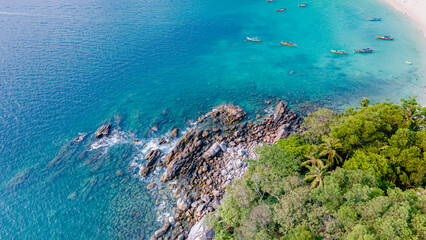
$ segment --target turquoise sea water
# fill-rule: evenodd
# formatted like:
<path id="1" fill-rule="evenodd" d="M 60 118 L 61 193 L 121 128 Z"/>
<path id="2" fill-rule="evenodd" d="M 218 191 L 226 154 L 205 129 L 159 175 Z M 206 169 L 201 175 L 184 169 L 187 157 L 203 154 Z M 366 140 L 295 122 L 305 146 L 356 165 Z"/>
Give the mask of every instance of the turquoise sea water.
<path id="1" fill-rule="evenodd" d="M 268 107 L 263 101 L 278 97 L 287 100 L 293 108 L 302 112 L 305 105 L 325 106 L 340 110 L 353 105 L 362 97 L 368 97 L 375 101 L 418 95 L 421 102 L 426 103 L 425 90 L 426 43 L 413 23 L 381 2 L 369 0 L 351 1 L 312 0 L 306 8 L 297 8 L 297 0 L 276 0 L 270 4 L 262 0 L 234 1 L 172 1 L 168 0 L 150 1 L 125 0 L 121 1 L 10 1 L 0 0 L 0 213 L 0 235 L 2 239 L 146 239 L 159 225 L 157 212 L 166 212 L 154 203 L 158 198 L 144 187 L 151 179 L 138 179 L 135 166 L 142 162 L 143 154 L 174 126 L 184 129 L 190 126 L 190 122 L 216 105 L 227 102 L 242 105 L 252 116 Z M 91 135 L 104 121 L 112 121 L 115 130 L 111 137 L 99 144 Z M 367 55 L 353 54 L 352 48 L 373 48 L 375 52 Z M 330 53 L 330 48 L 345 49 L 350 52 L 348 56 L 337 56 Z M 83 142 L 76 144 L 71 141 L 82 132 L 90 133 Z M 376 41 L 375 35 L 394 35 L 395 41 Z M 260 37 L 263 43 L 245 42 L 245 36 Z M 283 47 L 279 41 L 293 41 L 298 48 Z M 383 17 L 382 22 L 368 22 L 365 17 Z M 156 124 L 160 130 L 154 134 L 149 129 Z M 288 10 L 278 13 L 274 10 L 284 7 Z M 140 143 L 134 144 L 133 139 L 140 139 Z"/>

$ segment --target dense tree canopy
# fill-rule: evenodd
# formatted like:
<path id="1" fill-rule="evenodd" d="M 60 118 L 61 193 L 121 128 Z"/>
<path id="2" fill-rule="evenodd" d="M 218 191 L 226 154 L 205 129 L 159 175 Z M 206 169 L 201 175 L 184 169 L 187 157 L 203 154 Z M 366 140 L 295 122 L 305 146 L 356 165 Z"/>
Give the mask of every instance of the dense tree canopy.
<path id="1" fill-rule="evenodd" d="M 426 192 L 424 188 L 426 183 L 426 134 L 425 123 L 426 109 L 417 104 L 415 98 L 402 101 L 401 106 L 387 102 L 370 105 L 369 99 L 364 99 L 358 109 L 351 108 L 340 114 L 322 108 L 305 118 L 305 132 L 280 141 L 276 144 L 258 149 L 259 161 L 250 161 L 250 166 L 244 177 L 229 187 L 223 201 L 216 214 L 210 216 L 209 221 L 216 230 L 216 239 L 426 239 Z"/>

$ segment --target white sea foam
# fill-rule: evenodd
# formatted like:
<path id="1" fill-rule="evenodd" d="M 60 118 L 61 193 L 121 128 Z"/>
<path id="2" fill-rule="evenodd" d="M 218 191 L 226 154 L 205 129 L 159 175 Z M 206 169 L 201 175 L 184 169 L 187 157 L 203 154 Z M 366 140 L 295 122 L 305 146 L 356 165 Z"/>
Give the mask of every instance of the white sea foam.
<path id="1" fill-rule="evenodd" d="M 101 138 L 100 140 L 91 144 L 89 151 L 94 150 L 101 148 L 109 148 L 115 145 L 120 144 L 127 144 L 132 142 L 135 137 L 136 136 L 132 133 L 119 131 L 118 130 L 114 130 L 111 134 L 110 136 Z"/>
<path id="2" fill-rule="evenodd" d="M 158 144 L 161 139 L 168 139 L 171 135 L 171 130 L 163 134 L 146 139 L 139 140 L 135 145 L 138 149 L 138 154 L 133 158 L 129 164 L 130 167 L 134 169 L 134 176 L 147 183 L 156 183 L 158 187 L 150 190 L 149 193 L 156 199 L 162 199 L 159 205 L 157 205 L 155 209 L 158 215 L 157 221 L 162 222 L 169 221 L 173 226 L 174 222 L 173 217 L 176 199 L 174 195 L 177 191 L 172 186 L 177 184 L 177 181 L 170 181 L 166 183 L 159 181 L 165 169 L 157 167 L 146 177 L 142 177 L 138 174 L 139 170 L 146 162 L 144 158 L 148 152 L 155 149 L 158 149 L 164 154 L 159 161 L 163 161 L 166 155 L 170 153 L 180 139 L 181 138 L 174 138 L 169 142 L 162 144 Z M 194 121 L 195 122 L 190 122 L 189 127 L 182 131 L 179 135 L 184 136 L 189 131 L 197 127 L 198 122 Z"/>
<path id="3" fill-rule="evenodd" d="M 267 114 L 268 116 L 272 114 L 273 114 L 275 118 L 275 113 L 273 108 L 274 107 L 270 106 L 268 107 L 264 110 Z M 269 119 L 269 118 L 270 117 L 266 118 Z"/>
<path id="4" fill-rule="evenodd" d="M 129 163 L 131 167 L 140 169 L 146 161 L 144 158 L 148 153 L 150 151 L 155 149 L 159 149 L 163 154 L 161 161 L 164 160 L 165 156 L 170 153 L 180 139 L 181 138 L 174 138 L 170 141 L 160 145 L 159 143 L 161 139 L 168 139 L 171 135 L 171 131 L 169 131 L 164 134 L 146 139 L 143 139 L 134 144 L 139 148 L 139 153 L 134 157 L 130 163 Z M 151 173 L 149 177 L 143 178 L 138 175 L 139 178 L 144 181 L 151 182 L 158 180 L 159 176 L 162 172 L 162 168 L 156 168 L 153 173 Z M 185 135 L 189 131 L 190 131 L 197 126 L 197 122 L 191 122 L 189 127 L 182 131 L 181 132 L 181 136 Z"/>

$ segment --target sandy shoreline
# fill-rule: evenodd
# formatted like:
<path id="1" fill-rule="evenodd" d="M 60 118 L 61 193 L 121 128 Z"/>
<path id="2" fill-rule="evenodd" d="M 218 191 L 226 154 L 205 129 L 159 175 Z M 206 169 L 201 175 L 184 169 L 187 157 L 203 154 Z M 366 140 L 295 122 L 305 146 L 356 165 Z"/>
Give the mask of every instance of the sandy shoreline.
<path id="1" fill-rule="evenodd" d="M 426 0 L 383 0 L 392 6 L 394 8 L 409 17 L 416 22 L 426 41 Z"/>

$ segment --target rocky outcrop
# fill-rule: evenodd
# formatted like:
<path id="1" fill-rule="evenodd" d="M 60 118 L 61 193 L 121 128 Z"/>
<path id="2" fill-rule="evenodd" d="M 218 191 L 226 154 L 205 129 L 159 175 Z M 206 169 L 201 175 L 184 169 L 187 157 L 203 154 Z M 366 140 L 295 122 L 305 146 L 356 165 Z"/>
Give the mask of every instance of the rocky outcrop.
<path id="1" fill-rule="evenodd" d="M 275 142 L 276 142 L 281 139 L 287 138 L 290 134 L 291 133 L 289 129 L 288 130 L 289 125 L 286 124 L 286 125 L 281 126 L 277 131 L 274 141 Z"/>
<path id="2" fill-rule="evenodd" d="M 215 234 L 215 233 L 214 229 L 211 229 L 206 226 L 205 227 L 204 220 L 201 220 L 192 227 L 188 236 L 188 240 L 210 240 L 214 238 Z"/>
<path id="3" fill-rule="evenodd" d="M 287 113 L 289 110 L 289 106 L 282 101 L 278 103 L 275 110 L 274 117 L 273 121 L 275 122 L 279 122 L 281 120 L 285 113 Z"/>
<path id="4" fill-rule="evenodd" d="M 186 160 L 186 159 L 182 157 L 179 157 L 175 159 L 168 165 L 166 170 L 161 179 L 164 182 L 169 181 L 175 178 L 178 174 L 184 164 Z"/>
<path id="5" fill-rule="evenodd" d="M 212 111 L 211 116 L 218 122 L 220 121 L 222 125 L 229 125 L 237 123 L 241 121 L 245 118 L 246 114 L 246 112 L 239 106 L 227 105 L 223 105 L 218 107 Z"/>
<path id="6" fill-rule="evenodd" d="M 223 105 L 216 108 L 211 112 L 199 118 L 198 126 L 183 135 L 170 153 L 165 157 L 164 161 L 157 161 L 156 165 L 166 167 L 160 181 L 167 182 L 173 180 L 178 180 L 173 182 L 176 186 L 174 193 L 177 197 L 175 214 L 173 218 L 176 224 L 170 227 L 162 236 L 166 239 L 181 239 L 191 236 L 201 237 L 196 239 L 208 239 L 199 236 L 209 237 L 205 235 L 190 235 L 193 230 L 192 226 L 201 221 L 206 215 L 215 211 L 219 206 L 227 187 L 236 179 L 240 178 L 245 172 L 248 166 L 246 159 L 256 160 L 255 147 L 264 144 L 270 144 L 287 137 L 294 132 L 301 131 L 300 127 L 301 119 L 283 102 L 278 102 L 274 113 L 260 118 L 256 118 L 254 122 L 247 121 L 241 122 L 247 114 L 239 106 Z M 200 225 L 196 225 L 198 229 L 204 228 Z"/>
<path id="7" fill-rule="evenodd" d="M 154 149 L 156 150 L 151 150 L 145 157 L 144 159 L 148 161 L 147 162 L 145 165 L 143 165 L 139 172 L 140 176 L 145 177 L 151 172 L 155 166 L 155 164 L 159 158 L 163 156 L 163 152 L 162 154 L 159 149 Z"/>
<path id="8" fill-rule="evenodd" d="M 202 134 L 202 130 L 188 132 L 177 144 L 175 148 L 167 155 L 164 161 L 164 164 L 167 164 L 167 167 L 161 179 L 161 180 L 165 182 L 173 179 L 180 173 L 182 166 L 186 165 L 185 172 L 191 172 L 195 166 L 193 163 L 193 160 L 199 157 L 201 153 L 198 151 L 202 148 L 203 144 L 202 140 L 200 140 Z"/>
<path id="9" fill-rule="evenodd" d="M 99 127 L 95 133 L 95 137 L 98 138 L 100 138 L 104 136 L 108 136 L 110 134 L 111 124 L 109 123 L 110 124 L 106 124 Z"/>

